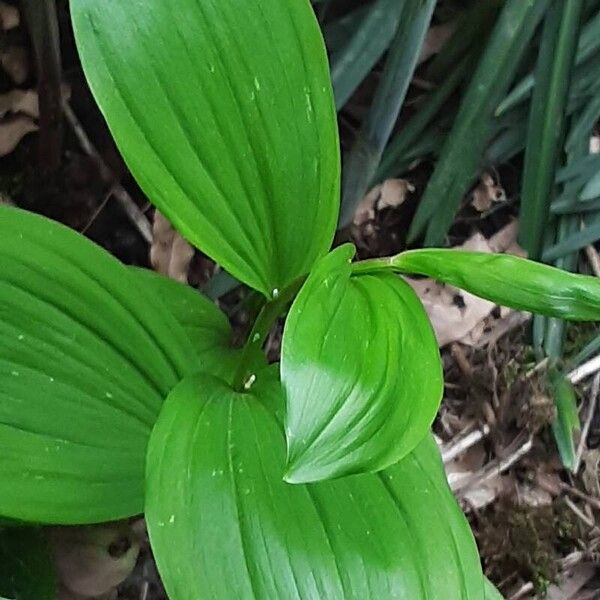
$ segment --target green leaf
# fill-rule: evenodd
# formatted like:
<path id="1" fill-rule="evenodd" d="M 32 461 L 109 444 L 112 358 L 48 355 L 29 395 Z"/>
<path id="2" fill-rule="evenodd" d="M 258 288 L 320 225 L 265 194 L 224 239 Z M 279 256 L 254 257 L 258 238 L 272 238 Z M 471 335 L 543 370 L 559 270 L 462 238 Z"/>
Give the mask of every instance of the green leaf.
<path id="1" fill-rule="evenodd" d="M 536 82 L 530 107 L 522 183 L 519 234 L 523 245 L 532 259 L 538 260 L 542 253 L 548 222 L 559 155 L 563 145 L 564 126 L 571 74 L 574 62 L 583 4 L 580 0 L 552 0 L 545 21 L 536 69 Z"/>
<path id="2" fill-rule="evenodd" d="M 351 222 L 358 202 L 362 199 L 374 177 L 406 96 L 435 6 L 437 0 L 421 0 L 414 2 L 396 1 L 403 6 L 397 31 L 389 49 L 388 57 L 373 100 L 358 136 L 351 151 L 345 160 L 341 213 L 338 227 L 343 228 Z"/>
<path id="3" fill-rule="evenodd" d="M 598 198 L 600 197 L 600 171 L 598 171 L 585 185 L 580 195 L 580 200 L 587 201 Z"/>
<path id="4" fill-rule="evenodd" d="M 425 249 L 406 252 L 385 260 L 388 268 L 402 272 L 429 276 L 463 289 L 477 296 L 517 309 L 570 320 L 592 321 L 600 320 L 600 278 L 575 274 L 529 260 L 508 255 L 441 249 Z M 359 269 L 363 271 L 379 270 L 370 267 L 366 261 Z M 378 261 L 373 261 L 374 267 Z"/>
<path id="5" fill-rule="evenodd" d="M 600 11 L 588 20 L 581 30 L 578 41 L 575 59 L 575 65 L 579 67 L 594 55 L 600 48 Z M 496 116 L 500 116 L 529 97 L 536 84 L 536 78 L 534 73 L 530 73 L 517 83 L 496 110 Z M 575 68 L 574 78 L 577 71 Z"/>
<path id="6" fill-rule="evenodd" d="M 562 462 L 565 467 L 570 470 L 574 469 L 576 461 L 576 454 L 573 436 L 575 432 L 580 430 L 579 416 L 576 401 L 576 396 L 574 387 L 568 379 L 559 373 L 551 374 L 549 382 L 557 413 L 552 425 L 552 429 Z"/>
<path id="7" fill-rule="evenodd" d="M 71 0 L 71 8 L 77 44 L 87 79 L 129 168 L 151 201 L 165 214 L 185 238 L 221 264 L 233 276 L 269 296 L 309 270 L 314 261 L 328 250 L 334 233 L 339 203 L 339 150 L 335 110 L 324 43 L 310 4 L 304 0 L 262 0 L 258 2 L 231 0 L 182 0 L 175 11 L 170 0 L 143 0 L 137 3 L 120 0 Z"/>
<path id="8" fill-rule="evenodd" d="M 279 416 L 283 409 L 282 391 L 272 368 L 260 374 L 249 394 L 236 393 L 216 378 L 187 378 L 169 395 L 151 438 L 148 455 L 146 516 L 153 550 L 163 582 L 171 600 L 195 598 L 229 599 L 316 598 L 346 599 L 367 598 L 483 599 L 483 579 L 477 551 L 469 528 L 448 488 L 438 451 L 430 435 L 405 460 L 381 473 L 362 475 L 309 485 L 288 485 L 281 480 L 285 464 L 285 444 Z"/>
<path id="9" fill-rule="evenodd" d="M 443 380 L 438 348 L 432 328 L 422 305 L 410 286 L 393 274 L 351 276 L 350 259 L 355 250 L 347 244 L 337 249 L 318 263 L 292 305 L 283 334 L 281 372 L 287 398 L 286 433 L 288 444 L 288 469 L 285 480 L 293 483 L 312 481 L 355 473 L 377 471 L 394 463 L 411 451 L 425 436 L 435 416 L 442 396 Z"/>
<path id="10" fill-rule="evenodd" d="M 26 521 L 61 523 L 76 523 L 112 520 L 141 512 L 143 504 L 143 465 L 148 437 L 164 398 L 176 383 L 195 368 L 194 350 L 182 329 L 163 307 L 141 292 L 125 266 L 77 233 L 47 219 L 14 208 L 0 207 L 0 515 Z"/>
<path id="11" fill-rule="evenodd" d="M 226 315 L 217 307 L 215 303 L 191 287 L 178 282 L 152 271 L 133 267 L 131 271 L 133 275 L 143 287 L 147 289 L 149 294 L 154 294 L 169 310 L 186 333 L 198 353 L 221 347 L 231 346 L 232 331 Z"/>
<path id="12" fill-rule="evenodd" d="M 45 536 L 41 529 L 19 527 L 0 530 L 0 594 L 8 599 L 15 600 L 56 600 L 56 579 Z"/>
<path id="13" fill-rule="evenodd" d="M 495 586 L 491 583 L 487 577 L 484 577 L 484 600 L 504 600 L 503 596 L 500 593 Z"/>
<path id="14" fill-rule="evenodd" d="M 185 331 L 198 358 L 195 370 L 206 372 L 229 379 L 242 357 L 242 350 L 233 347 L 233 332 L 226 316 L 210 299 L 188 286 L 146 269 L 131 268 L 132 273 L 143 291 L 158 298 Z M 264 355 L 258 347 L 251 354 L 249 361 L 251 368 L 263 367 L 267 363 Z"/>
<path id="15" fill-rule="evenodd" d="M 447 139 L 443 146 L 439 160 L 427 187 L 409 231 L 409 241 L 413 241 L 426 230 L 425 241 L 427 245 L 441 244 L 462 200 L 478 171 L 485 146 L 492 132 L 494 110 L 508 89 L 523 53 L 547 7 L 547 0 L 507 0 L 504 4 L 488 43 L 461 103 L 461 107 Z"/>
<path id="16" fill-rule="evenodd" d="M 376 0 L 368 9 L 367 14 L 360 20 L 353 23 L 353 34 L 341 47 L 334 49 L 331 59 L 331 77 L 335 94 L 336 108 L 341 109 L 386 51 L 394 38 L 406 0 Z"/>
<path id="17" fill-rule="evenodd" d="M 144 292 L 157 297 L 185 331 L 198 357 L 195 371 L 210 373 L 230 381 L 243 355 L 242 348 L 233 348 L 233 332 L 225 314 L 207 297 L 188 286 L 149 270 L 133 267 L 131 271 Z M 259 369 L 266 365 L 266 358 L 260 347 L 252 350 L 248 359 L 250 369 Z"/>

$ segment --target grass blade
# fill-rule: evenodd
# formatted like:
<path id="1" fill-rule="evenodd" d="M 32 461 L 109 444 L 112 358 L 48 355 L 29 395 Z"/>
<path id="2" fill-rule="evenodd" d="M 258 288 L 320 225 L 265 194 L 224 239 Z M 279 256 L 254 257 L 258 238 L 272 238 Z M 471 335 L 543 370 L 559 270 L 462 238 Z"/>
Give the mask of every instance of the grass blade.
<path id="1" fill-rule="evenodd" d="M 531 259 L 538 260 L 542 254 L 544 237 L 550 212 L 551 195 L 559 152 L 563 142 L 564 121 L 572 67 L 574 59 L 583 4 L 580 0 L 553 0 L 546 18 L 536 69 L 537 84 L 534 90 L 530 111 L 523 177 L 520 228 L 521 243 L 528 252 Z"/>
<path id="2" fill-rule="evenodd" d="M 550 388 L 557 410 L 557 415 L 552 425 L 552 429 L 559 451 L 562 463 L 568 470 L 573 470 L 575 463 L 575 448 L 573 434 L 580 429 L 579 417 L 577 408 L 575 391 L 572 385 L 564 376 L 554 372 L 550 377 Z"/>
<path id="3" fill-rule="evenodd" d="M 600 13 L 594 15 L 581 29 L 575 60 L 577 66 L 581 65 L 594 55 L 600 48 Z M 532 90 L 535 84 L 535 74 L 531 73 L 526 76 L 515 86 L 498 107 L 495 115 L 500 116 L 518 104 L 529 98 Z"/>
<path id="4" fill-rule="evenodd" d="M 336 106 L 338 110 L 343 106 L 388 48 L 394 37 L 406 0 L 376 0 L 362 20 L 356 22 L 357 28 L 352 36 L 344 46 L 331 55 L 331 74 L 334 91 Z"/>
<path id="5" fill-rule="evenodd" d="M 453 71 L 454 67 L 473 46 L 479 46 L 483 44 L 491 31 L 501 5 L 500 0 L 487 0 L 483 2 L 474 2 L 469 9 L 459 17 L 453 34 L 440 52 L 432 59 L 425 72 L 425 80 L 441 82 L 447 77 L 447 73 Z"/>
<path id="6" fill-rule="evenodd" d="M 472 61 L 470 57 L 464 57 L 438 87 L 430 93 L 412 117 L 391 141 L 384 152 L 374 180 L 380 181 L 394 175 L 398 172 L 397 165 L 405 162 L 405 153 L 412 149 L 419 140 L 423 132 L 442 107 L 446 105 L 448 99 L 455 91 L 466 76 Z"/>
<path id="7" fill-rule="evenodd" d="M 504 5 L 482 57 L 465 95 L 454 125 L 444 146 L 439 160 L 409 231 L 409 242 L 414 242 L 426 229 L 425 244 L 430 245 L 441 244 L 466 191 L 477 173 L 485 146 L 491 131 L 494 110 L 510 85 L 522 55 L 548 5 L 547 0 L 508 0 Z"/>
<path id="8" fill-rule="evenodd" d="M 375 174 L 405 98 L 435 6 L 435 0 L 420 0 L 404 3 L 399 26 L 393 41 L 383 74 L 368 115 L 344 166 L 342 202 L 339 226 L 344 227 L 350 222 L 356 205 L 363 196 Z"/>

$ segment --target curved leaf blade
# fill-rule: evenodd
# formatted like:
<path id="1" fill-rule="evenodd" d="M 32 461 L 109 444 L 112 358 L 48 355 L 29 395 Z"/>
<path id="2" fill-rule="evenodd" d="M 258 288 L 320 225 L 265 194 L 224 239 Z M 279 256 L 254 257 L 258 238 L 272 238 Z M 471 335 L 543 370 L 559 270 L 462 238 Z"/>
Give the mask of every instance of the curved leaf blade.
<path id="1" fill-rule="evenodd" d="M 22 520 L 65 524 L 110 520 L 139 513 L 143 505 L 143 476 L 146 442 L 164 398 L 178 381 L 195 368 L 192 346 L 182 330 L 166 310 L 141 293 L 124 265 L 78 234 L 54 222 L 14 208 L 0 207 L 0 515 Z"/>
<path id="2" fill-rule="evenodd" d="M 263 0 L 256 2 L 229 0 L 182 0 L 175 11 L 168 0 L 150 0 L 134 3 L 117 0 L 72 0 L 71 7 L 76 39 L 86 76 L 127 164 L 149 198 L 164 213 L 185 238 L 213 258 L 238 279 L 269 296 L 309 270 L 313 262 L 328 250 L 334 233 L 339 203 L 339 154 L 336 118 L 325 48 L 312 8 L 307 0 Z"/>
<path id="3" fill-rule="evenodd" d="M 427 433 L 441 401 L 443 382 L 438 346 L 428 318 L 417 296 L 404 281 L 392 274 L 385 274 L 351 277 L 350 259 L 354 252 L 350 246 L 342 246 L 317 264 L 292 306 L 285 326 L 282 344 L 281 375 L 287 398 L 286 433 L 288 444 L 288 469 L 285 480 L 293 483 L 313 481 L 355 473 L 377 471 L 393 464 L 415 448 Z"/>
<path id="4" fill-rule="evenodd" d="M 131 272 L 138 283 L 146 289 L 147 293 L 155 295 L 167 308 L 183 329 L 194 346 L 195 350 L 199 353 L 221 347 L 227 347 L 231 345 L 232 331 L 226 315 L 218 308 L 214 302 L 188 285 L 181 283 L 150 270 L 132 267 Z"/>
<path id="5" fill-rule="evenodd" d="M 281 479 L 285 461 L 285 444 L 280 422 L 275 415 L 283 410 L 281 389 L 273 370 L 262 372 L 250 394 L 237 394 L 216 378 L 188 378 L 168 398 L 150 440 L 148 457 L 146 514 L 151 541 L 163 581 L 172 600 L 207 597 L 217 599 L 316 598 L 454 598 L 483 600 L 483 578 L 473 537 L 448 488 L 437 448 L 430 435 L 407 459 L 379 474 L 357 476 L 309 485 L 287 485 Z"/>
<path id="6" fill-rule="evenodd" d="M 132 274 L 147 293 L 156 296 L 184 330 L 198 357 L 196 372 L 206 372 L 231 382 L 244 353 L 242 349 L 233 347 L 233 332 L 226 316 L 211 300 L 191 287 L 145 269 L 131 268 Z M 260 348 L 254 348 L 245 359 L 250 361 L 251 369 L 260 369 L 266 366 L 266 358 Z"/>
<path id="7" fill-rule="evenodd" d="M 529 260 L 509 255 L 442 249 L 424 249 L 406 252 L 389 259 L 387 267 L 404 273 L 425 275 L 460 288 L 480 297 L 517 309 L 568 320 L 585 321 L 600 321 L 600 280 L 594 277 L 575 274 Z"/>

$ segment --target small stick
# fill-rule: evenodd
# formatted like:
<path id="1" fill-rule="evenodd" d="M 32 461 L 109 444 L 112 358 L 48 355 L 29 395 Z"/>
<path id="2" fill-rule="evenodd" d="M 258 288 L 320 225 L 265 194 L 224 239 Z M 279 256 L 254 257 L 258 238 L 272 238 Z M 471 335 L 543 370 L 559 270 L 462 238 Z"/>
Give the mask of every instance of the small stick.
<path id="1" fill-rule="evenodd" d="M 592 269 L 596 277 L 600 277 L 600 255 L 593 245 L 588 245 L 585 249 L 586 255 Z"/>
<path id="2" fill-rule="evenodd" d="M 449 462 L 481 441 L 490 433 L 490 427 L 486 424 L 484 424 L 481 429 L 475 430 L 457 439 L 442 449 L 442 457 L 444 464 Z"/>
<path id="3" fill-rule="evenodd" d="M 594 377 L 590 394 L 590 398 L 588 410 L 581 434 L 577 449 L 573 471 L 575 475 L 578 472 L 590 427 L 596 409 L 599 391 L 600 391 L 600 371 Z"/>
<path id="4" fill-rule="evenodd" d="M 528 582 L 520 588 L 507 600 L 519 600 L 523 598 L 528 594 L 534 590 L 534 586 L 532 582 Z"/>
<path id="5" fill-rule="evenodd" d="M 574 503 L 571 499 L 566 497 L 564 500 L 566 505 L 570 508 L 575 515 L 587 525 L 591 528 L 595 528 L 595 522 L 581 511 Z"/>
<path id="6" fill-rule="evenodd" d="M 529 379 L 530 378 L 536 373 L 541 370 L 544 369 L 549 362 L 549 357 L 545 357 L 544 359 L 539 362 L 531 369 L 525 373 L 525 378 Z"/>
<path id="7" fill-rule="evenodd" d="M 600 355 L 597 355 L 588 361 L 579 366 L 568 373 L 567 377 L 571 383 L 576 384 L 591 375 L 592 375 L 600 370 Z"/>
<path id="8" fill-rule="evenodd" d="M 476 483 L 482 483 L 502 473 L 507 470 L 516 463 L 532 449 L 533 445 L 533 440 L 530 436 L 527 441 L 514 451 L 511 455 L 502 460 L 491 463 L 487 465 L 468 479 L 460 481 L 452 488 L 454 492 L 473 487 Z"/>
<path id="9" fill-rule="evenodd" d="M 600 511 L 600 500 L 597 499 L 582 492 L 578 489 L 566 483 L 561 481 L 560 484 L 560 489 L 584 501 L 592 506 Z"/>
<path id="10" fill-rule="evenodd" d="M 101 177 L 106 181 L 113 182 L 112 190 L 112 194 L 121 205 L 130 220 L 136 227 L 144 239 L 151 245 L 153 236 L 150 222 L 133 200 L 123 186 L 116 181 L 114 176 L 90 140 L 77 117 L 67 101 L 63 101 L 63 111 L 66 118 L 73 130 L 83 151 L 94 160 L 99 170 Z"/>

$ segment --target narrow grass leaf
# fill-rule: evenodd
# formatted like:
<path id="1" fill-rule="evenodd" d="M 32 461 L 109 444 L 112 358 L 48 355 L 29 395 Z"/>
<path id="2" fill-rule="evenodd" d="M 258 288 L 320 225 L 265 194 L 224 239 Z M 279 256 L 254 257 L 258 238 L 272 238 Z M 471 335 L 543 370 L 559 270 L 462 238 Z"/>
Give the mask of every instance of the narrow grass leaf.
<path id="1" fill-rule="evenodd" d="M 377 0 L 369 8 L 366 15 L 361 21 L 356 23 L 357 27 L 352 36 L 343 46 L 333 53 L 330 60 L 331 66 L 331 76 L 334 92 L 336 106 L 338 110 L 342 108 L 354 92 L 387 50 L 393 39 L 407 0 Z"/>
<path id="2" fill-rule="evenodd" d="M 556 407 L 557 413 L 552 425 L 552 429 L 563 465 L 569 470 L 573 470 L 576 460 L 574 440 L 574 433 L 580 430 L 579 416 L 577 407 L 575 390 L 573 386 L 567 378 L 557 372 L 550 376 L 549 386 Z"/>
<path id="3" fill-rule="evenodd" d="M 405 2 L 397 32 L 391 45 L 386 64 L 371 107 L 352 149 L 344 164 L 341 213 L 339 223 L 340 229 L 350 223 L 357 204 L 362 199 L 378 168 L 384 149 L 388 142 L 406 95 L 436 3 L 436 0 L 416 0 L 412 2 Z"/>
<path id="4" fill-rule="evenodd" d="M 409 241 L 413 242 L 426 230 L 425 243 L 430 246 L 441 243 L 465 194 L 477 173 L 486 143 L 491 133 L 494 110 L 510 85 L 523 53 L 547 7 L 547 0 L 508 0 L 503 7 L 475 73 L 462 101 L 460 109 L 425 192 L 409 231 Z"/>
<path id="5" fill-rule="evenodd" d="M 552 0 L 545 21 L 536 69 L 536 83 L 530 109 L 522 184 L 519 235 L 523 246 L 528 252 L 529 257 L 535 260 L 539 259 L 542 253 L 552 197 L 557 164 L 564 137 L 564 124 L 571 72 L 574 60 L 583 4 L 580 0 Z"/>

